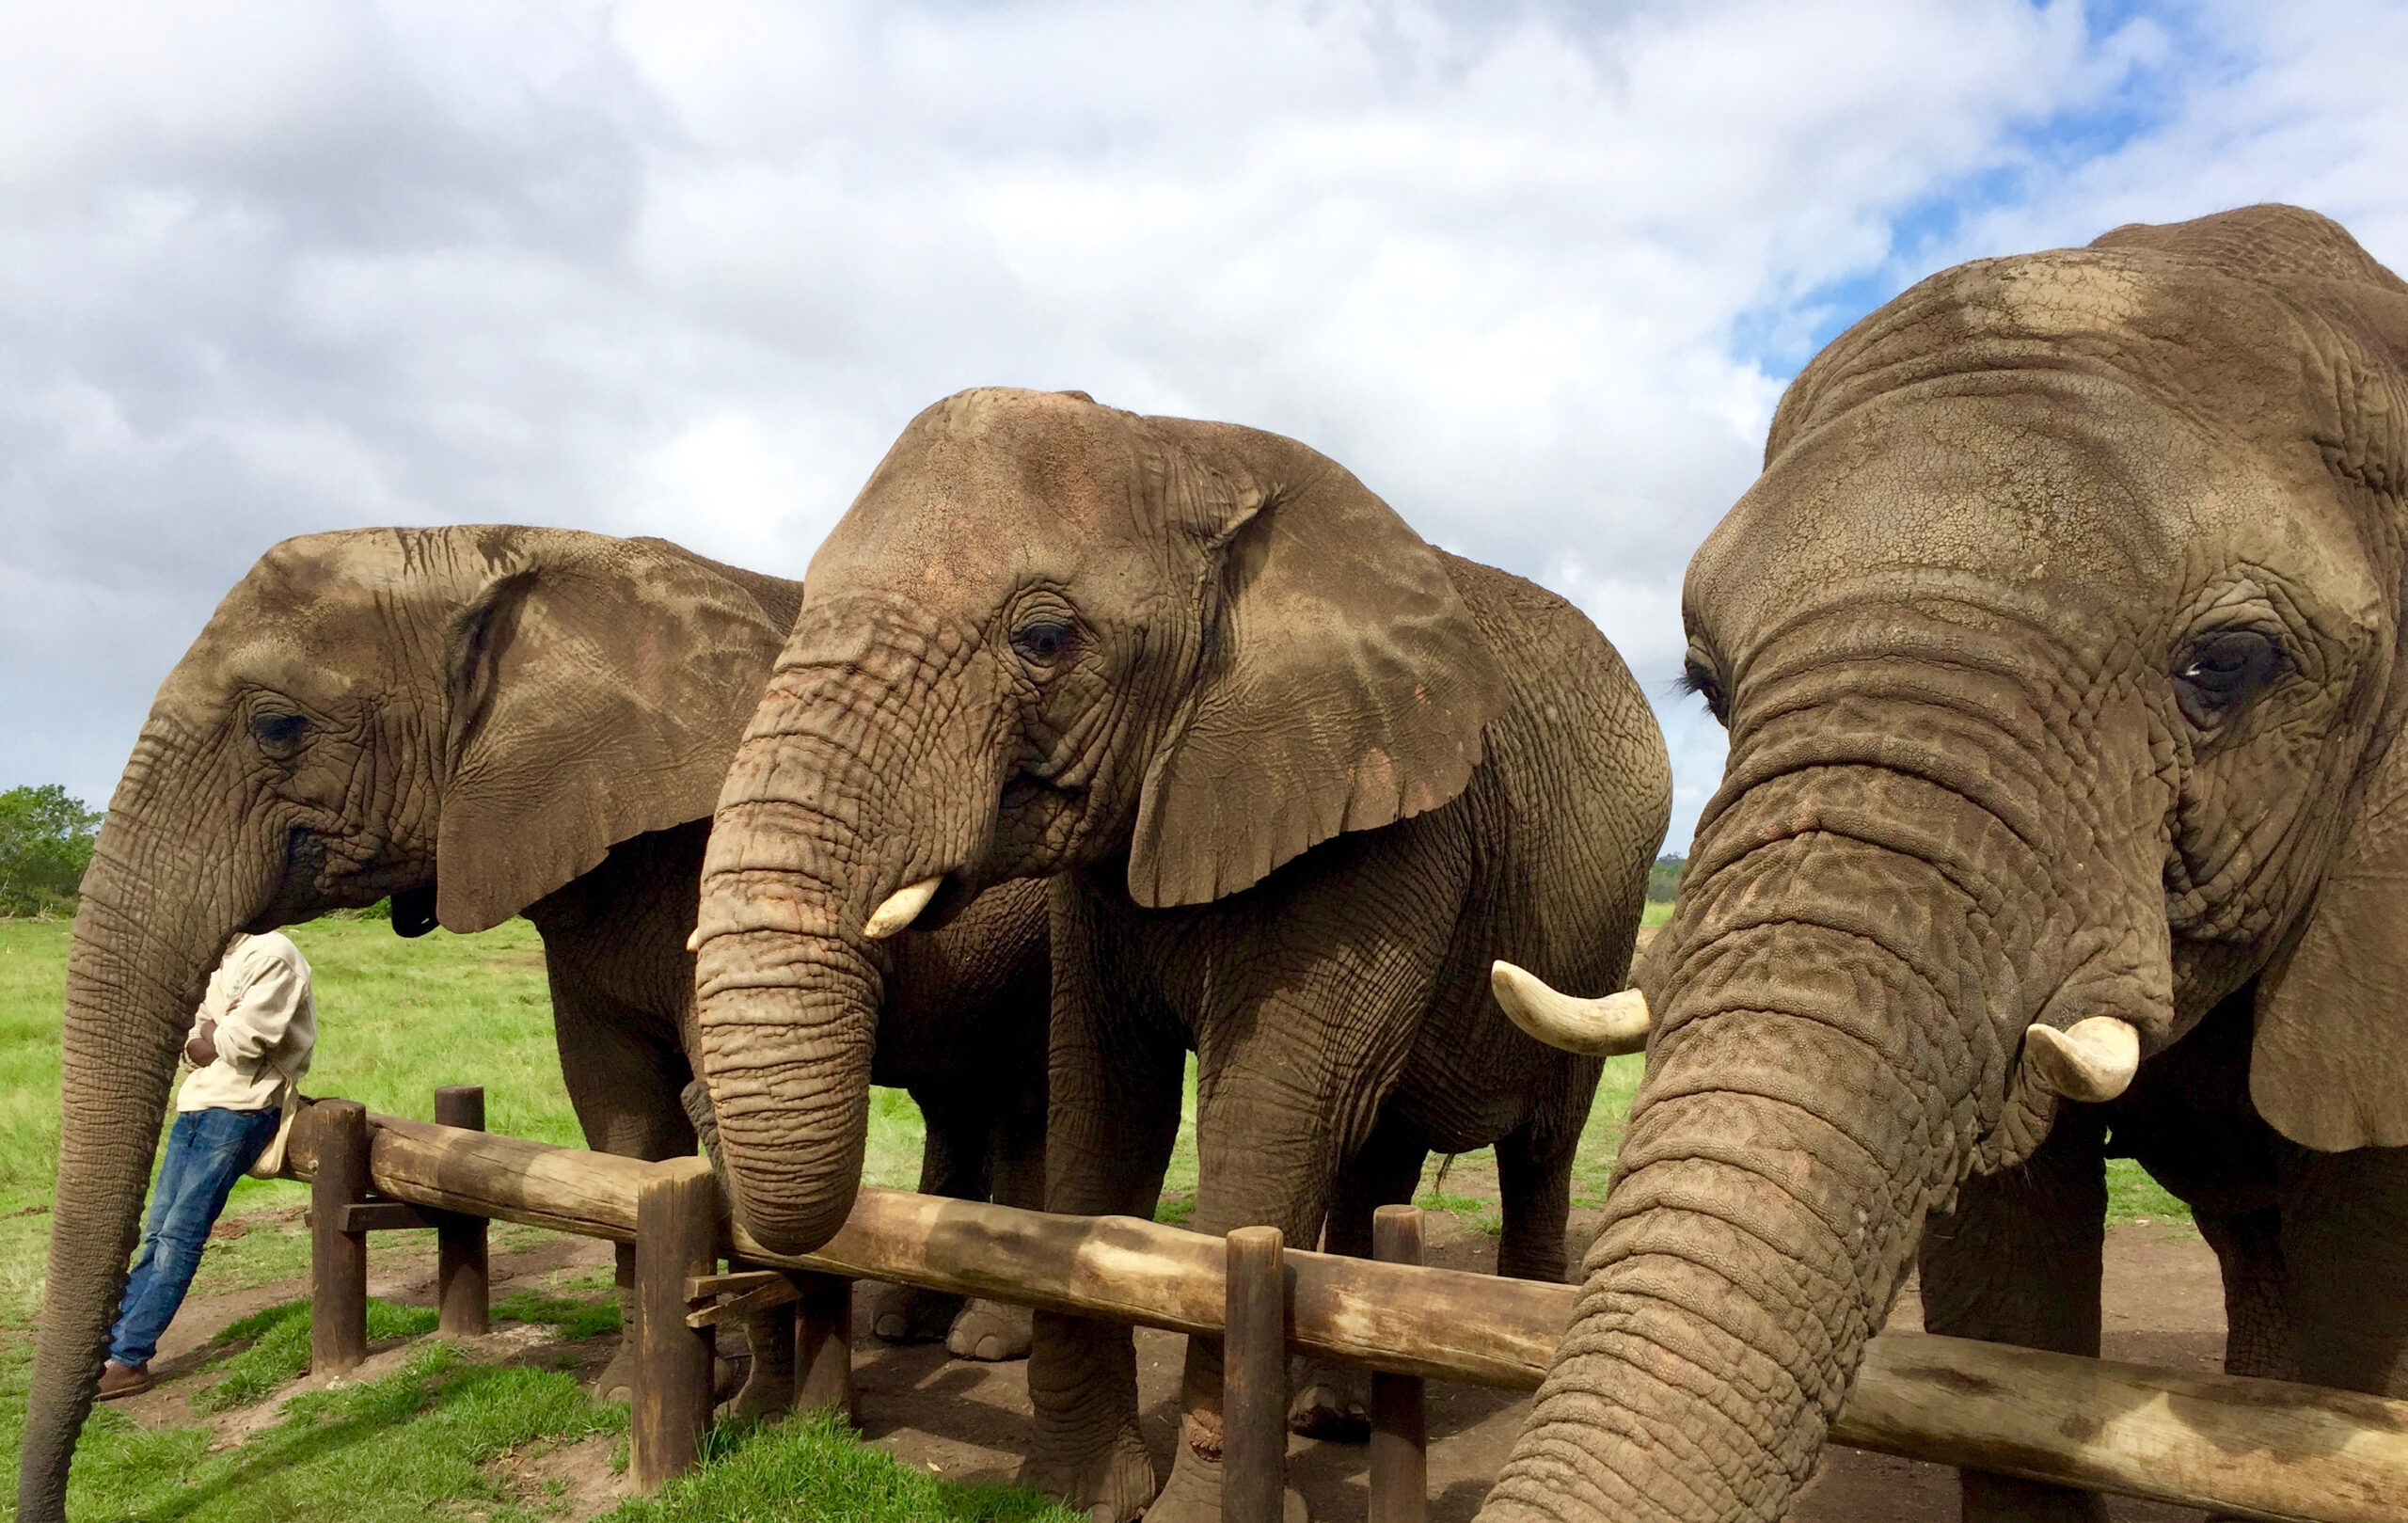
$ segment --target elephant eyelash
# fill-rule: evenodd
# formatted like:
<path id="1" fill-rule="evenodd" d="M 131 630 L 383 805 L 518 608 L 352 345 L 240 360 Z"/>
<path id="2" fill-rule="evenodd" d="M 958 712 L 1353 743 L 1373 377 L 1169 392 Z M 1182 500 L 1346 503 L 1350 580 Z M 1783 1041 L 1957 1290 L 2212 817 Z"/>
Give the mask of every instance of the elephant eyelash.
<path id="1" fill-rule="evenodd" d="M 1728 723 L 1725 699 L 1719 681 L 1710 668 L 1694 654 L 1690 654 L 1673 684 L 1679 691 L 1703 698 L 1718 722 Z"/>

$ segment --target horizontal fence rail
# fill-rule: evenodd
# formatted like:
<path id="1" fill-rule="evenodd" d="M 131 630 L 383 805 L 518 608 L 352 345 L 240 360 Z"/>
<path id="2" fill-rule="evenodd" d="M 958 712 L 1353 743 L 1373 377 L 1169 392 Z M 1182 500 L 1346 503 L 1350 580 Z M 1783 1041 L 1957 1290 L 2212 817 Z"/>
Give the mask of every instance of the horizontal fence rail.
<path id="1" fill-rule="evenodd" d="M 2408 1402 L 2245 1377 L 2183 1373 L 1933 1335 L 1883 1333 L 1873 1340 L 1830 1438 L 1852 1447 L 2237 1515 L 2318 1523 L 2408 1523 Z M 1222 1240 L 1136 1218 L 1063 1215 L 864 1187 L 845 1227 L 817 1253 L 781 1256 L 722 1223 L 720 1251 L 736 1261 L 825 1276 L 884 1280 L 1182 1332 L 1222 1335 L 1228 1302 L 1228 1249 Z M 1390 1373 L 1534 1390 L 1573 1310 L 1577 1288 L 1288 1249 L 1282 1255 L 1292 1346 Z M 368 1184 L 385 1198 L 446 1212 L 509 1220 L 618 1242 L 636 1242 L 642 1186 L 690 1161 L 654 1164 L 377 1114 L 368 1117 Z M 319 1105 L 295 1125 L 287 1175 L 314 1181 L 325 1135 Z"/>

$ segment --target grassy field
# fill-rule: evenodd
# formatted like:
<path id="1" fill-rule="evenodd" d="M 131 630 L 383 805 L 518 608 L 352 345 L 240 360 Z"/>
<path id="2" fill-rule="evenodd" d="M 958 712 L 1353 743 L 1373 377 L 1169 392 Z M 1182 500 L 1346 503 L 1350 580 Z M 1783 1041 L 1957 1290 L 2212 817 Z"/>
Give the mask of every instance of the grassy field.
<path id="1" fill-rule="evenodd" d="M 79 1518 L 414 1517 L 445 1501 L 495 1519 L 540 1516 L 545 1507 L 496 1479 L 545 1449 L 623 1429 L 625 1418 L 590 1408 L 565 1372 L 481 1365 L 431 1341 L 400 1372 L 341 1390 L 303 1397 L 237 1447 L 212 1449 L 210 1428 L 143 1430 L 106 1408 L 93 1421 L 77 1471 Z M 441 932 L 405 943 L 380 921 L 326 919 L 291 932 L 313 965 L 323 1034 L 309 1089 L 359 1100 L 374 1109 L 424 1117 L 438 1084 L 482 1083 L 494 1131 L 569 1146 L 582 1143 L 559 1076 L 539 941 L 524 920 L 469 938 Z M 69 928 L 61 922 L 0 921 L 0 1442 L 13 1455 L 31 1322 L 40 1302 L 57 1130 L 58 1032 Z M 928 1519 L 1038 1516 L 1025 1496 L 971 1491 L 918 1474 L 818 1426 L 792 1424 L 768 1432 L 721 1435 L 713 1465 L 658 1499 L 622 1510 L 626 1520 L 825 1515 Z M 303 1273 L 309 1258 L 300 1184 L 245 1181 L 227 1213 L 240 1231 L 210 1245 L 195 1294 L 242 1290 Z M 233 1388 L 212 1400 L 226 1404 L 275 1389 L 298 1361 L 290 1310 L 230 1334 L 195 1387 Z M 1636 1055 L 1609 1062 L 1575 1166 L 1575 1204 L 1600 1207 L 1642 1062 Z M 1493 1157 L 1485 1151 L 1431 1163 L 1418 1203 L 1492 1234 L 1498 1225 Z M 867 1182 L 909 1189 L 917 1181 L 921 1131 L 917 1110 L 901 1091 L 879 1091 L 873 1105 Z M 2121 1161 L 2110 1166 L 2114 1220 L 2186 1219 L 2179 1204 Z M 590 1336 L 616 1326 L 603 1284 L 589 1280 L 584 1301 L 520 1306 L 522 1321 L 580 1321 L 566 1336 Z M 1181 1220 L 1192 1205 L 1196 1175 L 1192 1069 L 1186 1116 L 1164 1190 L 1163 1218 Z M 498 1253 L 542 1240 L 536 1230 L 496 1224 Z M 801 1489 L 829 1500 L 824 1515 L 789 1511 L 773 1501 Z M 354 1494 L 373 1474 L 373 1505 Z M 1661 923 L 1670 906 L 1649 905 L 1648 924 Z"/>

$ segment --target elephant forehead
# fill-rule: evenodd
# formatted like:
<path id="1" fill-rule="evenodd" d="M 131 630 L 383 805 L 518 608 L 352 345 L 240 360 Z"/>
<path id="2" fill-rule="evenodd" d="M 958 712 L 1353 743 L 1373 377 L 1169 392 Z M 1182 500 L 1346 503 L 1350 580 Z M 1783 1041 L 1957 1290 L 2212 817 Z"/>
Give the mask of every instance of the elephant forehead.
<path id="1" fill-rule="evenodd" d="M 1187 471 L 1173 451 L 1149 447 L 1137 420 L 1075 398 L 1002 391 L 951 398 L 915 419 L 815 557 L 806 581 L 812 595 L 877 588 L 957 608 L 994 600 L 1031 581 L 1087 580 L 1158 561 L 1166 507 L 1188 493 Z"/>
<path id="2" fill-rule="evenodd" d="M 1842 595 L 1862 576 L 1905 570 L 1957 573 L 2015 587 L 2064 580 L 2120 598 L 2162 582 L 2180 568 L 2210 499 L 2204 443 L 2173 418 L 2148 413 L 2095 378 L 2058 375 L 2037 389 L 2002 383 L 1987 395 L 1956 394 L 1867 408 L 1800 440 L 1782 456 L 1715 531 L 1691 565 L 1690 604 L 1749 619 Z"/>
<path id="3" fill-rule="evenodd" d="M 1973 272 L 1958 299 L 1963 303 L 1969 338 L 1992 336 L 2044 340 L 2071 340 L 2126 329 L 2149 297 L 2140 275 L 2124 262 L 2086 253 L 2060 253 L 1995 262 Z"/>

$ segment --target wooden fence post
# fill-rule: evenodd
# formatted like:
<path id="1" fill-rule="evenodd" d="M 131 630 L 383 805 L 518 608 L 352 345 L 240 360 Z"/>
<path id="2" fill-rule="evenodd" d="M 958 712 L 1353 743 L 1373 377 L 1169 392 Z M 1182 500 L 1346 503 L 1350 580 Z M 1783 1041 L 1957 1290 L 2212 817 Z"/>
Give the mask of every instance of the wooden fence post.
<path id="1" fill-rule="evenodd" d="M 437 1219 L 439 1332 L 452 1336 L 480 1336 L 489 1331 L 488 1220 L 462 1213 L 448 1213 Z M 485 1129 L 484 1091 L 480 1086 L 443 1086 L 435 1091 L 435 1119 L 438 1124 L 476 1131 Z"/>
<path id="2" fill-rule="evenodd" d="M 1227 1279 L 1224 1344 L 1222 1518 L 1225 1523 L 1283 1523 L 1288 1393 L 1283 1235 L 1277 1228 L 1252 1227 L 1233 1230 L 1226 1237 Z"/>
<path id="3" fill-rule="evenodd" d="M 636 1240 L 637 1360 L 631 1420 L 630 1475 L 637 1489 L 647 1493 L 692 1466 L 712 1414 L 715 1341 L 710 1329 L 688 1326 L 688 1280 L 716 1269 L 721 1196 L 709 1162 L 700 1156 L 666 1160 L 655 1166 L 638 1189 Z"/>
<path id="4" fill-rule="evenodd" d="M 1424 1523 L 1428 1514 L 1425 1387 L 1422 1378 L 1373 1371 L 1370 1379 L 1371 1428 L 1369 1461 L 1369 1523 Z M 1420 1210 L 1409 1205 L 1387 1205 L 1376 1210 L 1373 1222 L 1373 1257 L 1378 1261 L 1419 1266 L 1422 1261 L 1422 1221 Z"/>
<path id="5" fill-rule="evenodd" d="M 319 1101 L 308 1114 L 320 1134 L 310 1209 L 312 1245 L 311 1372 L 322 1376 L 341 1375 L 359 1366 L 366 1354 L 366 1230 L 347 1231 L 346 1208 L 364 1202 L 370 1192 L 369 1130 L 364 1106 L 353 1101 L 331 1099 Z"/>
<path id="6" fill-rule="evenodd" d="M 800 1294 L 796 1305 L 797 1356 L 796 1410 L 803 1413 L 833 1406 L 848 1422 L 858 1426 L 859 1419 L 852 1378 L 850 1348 L 853 1280 L 843 1277 L 803 1272 L 793 1277 Z"/>

